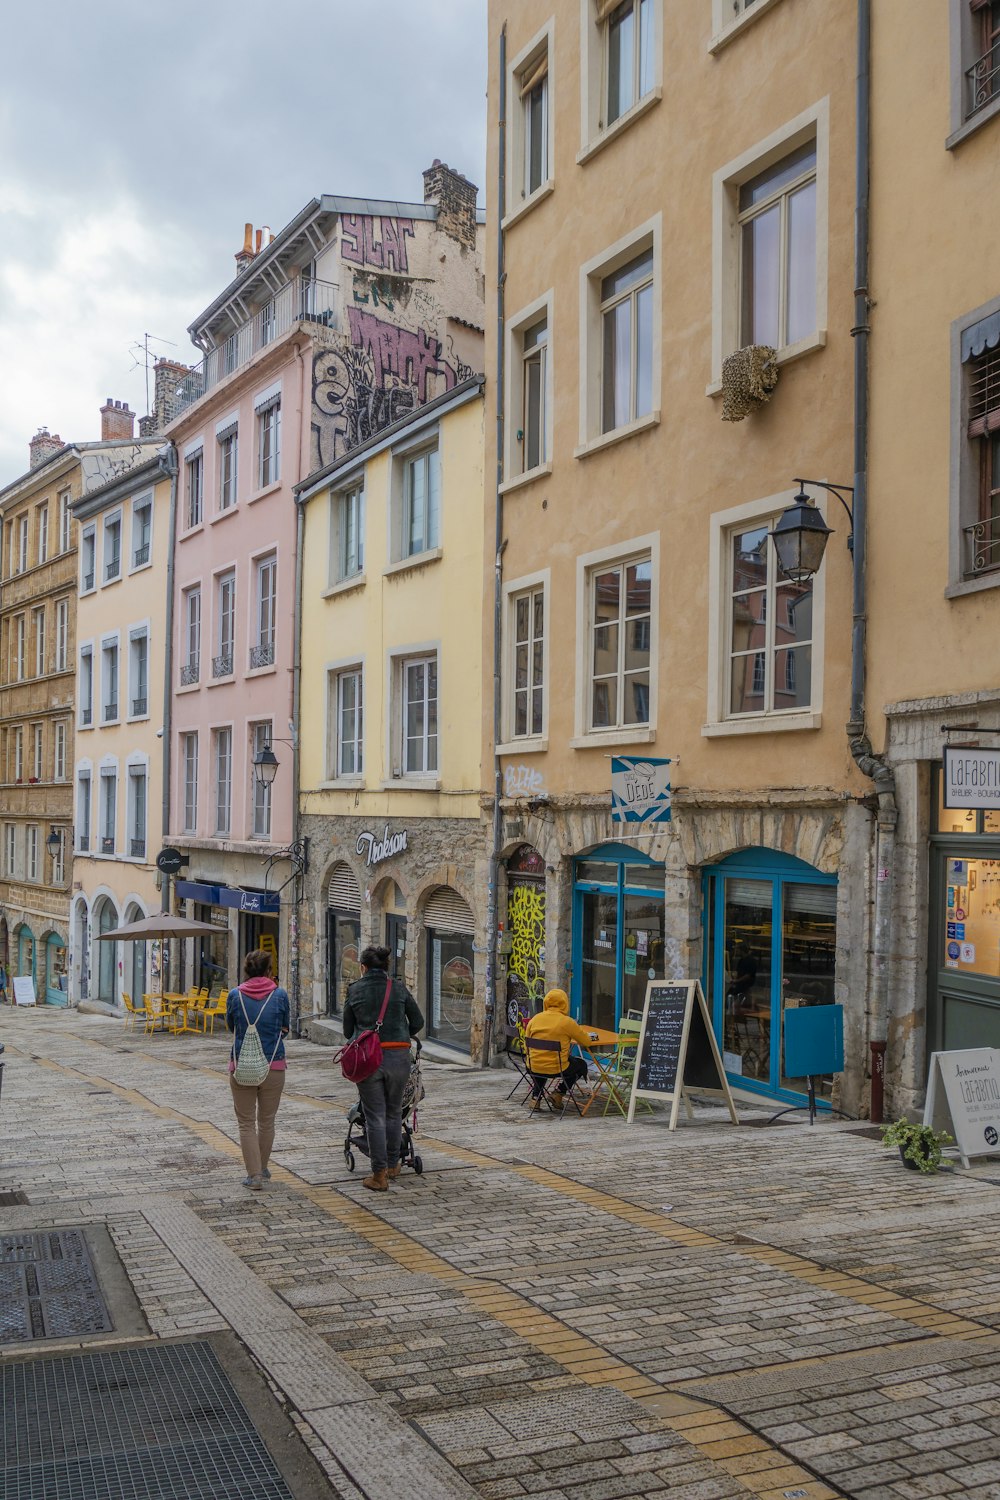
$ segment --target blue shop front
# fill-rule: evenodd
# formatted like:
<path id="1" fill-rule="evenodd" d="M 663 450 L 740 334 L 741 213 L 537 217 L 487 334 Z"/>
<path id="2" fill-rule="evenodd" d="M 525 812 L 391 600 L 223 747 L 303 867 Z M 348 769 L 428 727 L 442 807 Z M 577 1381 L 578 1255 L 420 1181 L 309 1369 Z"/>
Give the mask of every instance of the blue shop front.
<path id="1" fill-rule="evenodd" d="M 262 948 L 271 953 L 273 974 L 278 975 L 281 956 L 279 950 L 280 900 L 278 893 L 189 880 L 176 880 L 175 893 L 178 899 L 192 903 L 191 917 L 211 925 L 216 931 L 194 941 L 194 966 L 192 976 L 184 976 L 182 982 L 210 988 L 230 987 L 239 982 L 246 953 Z"/>

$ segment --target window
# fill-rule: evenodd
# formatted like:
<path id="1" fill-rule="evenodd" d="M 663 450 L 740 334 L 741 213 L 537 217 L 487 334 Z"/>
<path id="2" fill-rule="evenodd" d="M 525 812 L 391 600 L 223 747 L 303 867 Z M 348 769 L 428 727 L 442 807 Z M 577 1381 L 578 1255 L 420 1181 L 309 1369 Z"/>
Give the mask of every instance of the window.
<path id="1" fill-rule="evenodd" d="M 122 523 L 121 516 L 119 515 L 111 519 L 106 519 L 104 525 L 104 582 L 116 581 L 121 575 L 121 541 Z"/>
<path id="2" fill-rule="evenodd" d="M 26 879 L 31 882 L 38 882 L 39 829 L 37 825 L 28 825 L 26 829 Z"/>
<path id="3" fill-rule="evenodd" d="M 436 654 L 418 658 L 405 659 L 400 662 L 401 683 L 400 747 L 402 775 L 425 775 L 436 772 L 438 767 L 438 724 L 437 720 L 438 672 Z"/>
<path id="4" fill-rule="evenodd" d="M 650 412 L 652 407 L 653 283 L 653 256 L 651 248 L 603 278 L 601 284 L 602 359 L 602 432 L 608 432 Z"/>
<path id="5" fill-rule="evenodd" d="M 32 611 L 35 643 L 35 677 L 41 677 L 45 675 L 46 667 L 46 644 L 45 611 L 44 607 L 38 607 Z"/>
<path id="6" fill-rule="evenodd" d="M 4 873 L 13 878 L 16 873 L 16 826 L 12 824 L 4 824 Z"/>
<path id="7" fill-rule="evenodd" d="M 794 344 L 816 332 L 816 195 L 817 149 L 813 140 L 743 184 L 739 189 L 741 345 L 769 345 L 779 349 Z"/>
<path id="8" fill-rule="evenodd" d="M 185 461 L 185 511 L 186 527 L 190 529 L 202 524 L 203 516 L 204 460 L 203 451 L 200 449 Z"/>
<path id="9" fill-rule="evenodd" d="M 237 427 L 225 430 L 219 437 L 219 511 L 224 512 L 236 505 L 237 489 L 238 435 Z"/>
<path id="10" fill-rule="evenodd" d="M 102 643 L 102 722 L 109 723 L 117 720 L 119 716 L 119 647 L 116 639 Z"/>
<path id="11" fill-rule="evenodd" d="M 439 452 L 436 446 L 403 461 L 403 557 L 410 557 L 438 547 L 440 543 L 440 471 Z"/>
<path id="12" fill-rule="evenodd" d="M 970 522 L 965 528 L 966 545 L 965 576 L 974 576 L 1000 567 L 1000 349 L 984 346 L 977 356 L 969 355 L 964 366 L 964 379 L 967 402 L 967 419 L 968 463 L 972 504 L 964 506 Z M 964 343 L 970 348 L 984 344 L 989 332 L 985 328 L 977 340 L 967 338 Z M 1000 337 L 1000 316 L 996 316 L 998 331 Z"/>
<path id="13" fill-rule="evenodd" d="M 212 671 L 213 679 L 232 675 L 234 670 L 235 608 L 236 572 L 230 572 L 218 578 L 216 603 L 217 619 L 217 653 L 213 656 Z"/>
<path id="14" fill-rule="evenodd" d="M 592 569 L 588 576 L 590 632 L 589 667 L 590 682 L 588 727 L 593 730 L 636 727 L 650 724 L 650 695 L 652 592 L 652 558 L 642 557 Z"/>
<path id="15" fill-rule="evenodd" d="M 600 6 L 605 32 L 605 125 L 612 124 L 652 90 L 655 82 L 653 39 L 653 0 L 626 0 L 618 5 L 605 3 Z"/>
<path id="16" fill-rule="evenodd" d="M 183 832 L 192 833 L 197 832 L 198 814 L 198 751 L 199 745 L 198 734 L 190 732 L 181 735 L 181 756 L 183 780 Z"/>
<path id="17" fill-rule="evenodd" d="M 361 482 L 345 492 L 335 493 L 332 497 L 332 515 L 334 535 L 334 552 L 331 582 L 343 581 L 360 575 L 364 572 L 365 494 L 364 486 Z"/>
<path id="18" fill-rule="evenodd" d="M 19 517 L 16 523 L 17 527 L 17 572 L 23 572 L 27 570 L 28 564 L 28 543 L 29 521 L 28 515 L 25 513 Z"/>
<path id="19" fill-rule="evenodd" d="M 48 561 L 49 545 L 49 511 L 47 503 L 38 507 L 37 516 L 38 550 L 37 557 L 39 564 Z"/>
<path id="20" fill-rule="evenodd" d="M 70 491 L 65 491 L 58 496 L 59 511 L 59 548 L 60 552 L 68 551 L 70 547 Z"/>
<path id="21" fill-rule="evenodd" d="M 101 767 L 100 775 L 100 853 L 112 856 L 115 852 L 117 783 L 117 769 Z"/>
<path id="22" fill-rule="evenodd" d="M 14 656 L 12 677 L 17 681 L 24 680 L 26 669 L 26 641 L 27 625 L 26 618 L 23 614 L 17 616 L 14 623 Z"/>
<path id="23" fill-rule="evenodd" d="M 271 828 L 271 786 L 260 782 L 256 776 L 252 775 L 253 806 L 252 813 L 252 838 L 269 839 Z M 271 724 L 268 722 L 251 725 L 251 760 L 271 745 Z"/>
<path id="24" fill-rule="evenodd" d="M 8 577 L 14 575 L 16 571 L 16 563 L 14 537 L 14 526 L 13 521 L 8 521 L 4 527 L 4 554 L 6 573 Z"/>
<path id="25" fill-rule="evenodd" d="M 510 666 L 513 695 L 511 738 L 532 738 L 543 734 L 544 685 L 544 627 L 545 619 L 544 588 L 540 586 L 515 595 L 510 599 L 512 660 Z"/>
<path id="26" fill-rule="evenodd" d="M 331 674 L 331 697 L 334 716 L 330 773 L 332 777 L 350 777 L 363 775 L 363 674 L 361 668 L 357 667 Z"/>
<path id="27" fill-rule="evenodd" d="M 68 599 L 61 599 L 56 602 L 56 639 L 55 672 L 62 672 L 67 670 L 68 660 L 68 641 L 69 607 Z"/>
<path id="28" fill-rule="evenodd" d="M 228 838 L 231 828 L 232 743 L 232 728 L 226 728 L 215 731 L 215 836 Z"/>
<path id="29" fill-rule="evenodd" d="M 95 585 L 96 549 L 96 533 L 94 527 L 89 527 L 82 532 L 81 545 L 81 592 L 87 592 L 94 589 Z"/>
<path id="30" fill-rule="evenodd" d="M 54 727 L 54 781 L 59 782 L 65 782 L 66 776 L 67 726 L 65 722 L 57 722 Z"/>
<path id="31" fill-rule="evenodd" d="M 147 778 L 145 767 L 128 767 L 128 846 L 129 858 L 144 859 L 146 854 Z"/>
<path id="32" fill-rule="evenodd" d="M 951 51 L 960 68 L 953 79 L 951 121 L 953 133 L 967 121 L 970 129 L 992 117 L 1000 106 L 1000 0 L 955 0 L 949 8 L 952 32 Z M 962 131 L 959 140 L 968 132 Z"/>
<path id="33" fill-rule="evenodd" d="M 132 514 L 132 569 L 136 569 L 149 565 L 151 558 L 152 503 L 152 497 L 144 497 L 134 503 Z"/>
<path id="34" fill-rule="evenodd" d="M 77 792 L 77 851 L 84 853 L 89 852 L 91 839 L 91 780 L 90 771 L 78 773 Z"/>
<path id="35" fill-rule="evenodd" d="M 263 488 L 277 482 L 279 475 L 280 453 L 280 398 L 276 398 L 258 413 L 258 487 Z"/>
<path id="36" fill-rule="evenodd" d="M 201 587 L 185 590 L 184 597 L 183 630 L 184 634 L 182 645 L 183 658 L 181 667 L 180 680 L 182 687 L 198 683 L 200 674 L 201 618 Z"/>
<path id="37" fill-rule="evenodd" d="M 52 883 L 56 886 L 62 885 L 65 881 L 65 832 L 61 828 L 56 830 L 59 842 L 57 850 L 53 857 L 52 870 Z"/>
<path id="38" fill-rule="evenodd" d="M 13 732 L 14 764 L 14 778 L 17 783 L 21 783 L 24 778 L 24 732 L 22 726 L 17 726 Z"/>
<path id="39" fill-rule="evenodd" d="M 129 648 L 129 681 L 130 717 L 136 718 L 148 717 L 149 710 L 148 693 L 149 644 L 148 631 L 144 629 L 130 633 Z"/>
<path id="40" fill-rule="evenodd" d="M 548 183 L 551 176 L 551 129 L 549 68 L 551 39 L 550 32 L 547 28 L 540 40 L 537 36 L 513 62 L 511 69 L 512 92 L 519 106 L 513 115 L 513 133 L 511 141 L 511 199 L 526 200 Z M 516 201 L 509 206 L 516 210 Z"/>
<path id="41" fill-rule="evenodd" d="M 275 622 L 277 571 L 277 558 L 273 555 L 256 562 L 255 617 L 255 640 L 250 652 L 250 670 L 274 665 L 275 657 Z"/>
<path id="42" fill-rule="evenodd" d="M 90 645 L 80 648 L 80 698 L 79 702 L 81 727 L 87 727 L 93 724 L 94 673 L 93 668 L 93 649 Z"/>
<path id="43" fill-rule="evenodd" d="M 42 780 L 43 764 L 43 728 L 41 724 L 32 725 L 32 768 L 31 779 L 37 782 Z"/>
<path id="44" fill-rule="evenodd" d="M 546 317 L 534 323 L 520 333 L 521 353 L 521 419 L 518 437 L 521 444 L 522 470 L 527 472 L 547 462 L 549 456 L 548 445 L 548 322 Z"/>

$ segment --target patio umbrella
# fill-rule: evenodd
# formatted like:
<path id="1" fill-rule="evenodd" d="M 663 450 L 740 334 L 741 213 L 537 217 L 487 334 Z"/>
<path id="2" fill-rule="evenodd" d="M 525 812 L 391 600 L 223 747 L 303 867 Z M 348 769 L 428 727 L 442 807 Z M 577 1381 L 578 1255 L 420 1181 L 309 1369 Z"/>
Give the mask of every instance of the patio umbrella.
<path id="1" fill-rule="evenodd" d="M 210 924 L 164 913 L 159 913 L 151 917 L 132 922 L 116 929 L 99 935 L 97 941 L 143 941 L 174 938 L 183 939 L 216 933 L 221 929 Z"/>

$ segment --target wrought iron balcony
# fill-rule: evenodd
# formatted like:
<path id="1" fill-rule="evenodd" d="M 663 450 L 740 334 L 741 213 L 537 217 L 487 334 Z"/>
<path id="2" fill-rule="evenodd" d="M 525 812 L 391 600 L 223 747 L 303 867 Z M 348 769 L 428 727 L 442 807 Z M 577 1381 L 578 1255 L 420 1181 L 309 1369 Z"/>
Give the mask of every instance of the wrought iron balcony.
<path id="1" fill-rule="evenodd" d="M 82 726 L 91 726 L 93 717 L 92 707 L 81 708 L 80 720 Z"/>
<path id="2" fill-rule="evenodd" d="M 232 675 L 234 658 L 232 652 L 218 655 L 212 658 L 212 674 L 213 678 L 220 678 Z"/>
<path id="3" fill-rule="evenodd" d="M 88 853 L 90 848 L 90 839 L 89 834 L 85 833 L 78 834 L 77 845 L 77 851 L 83 853 Z"/>
<path id="4" fill-rule="evenodd" d="M 200 672 L 200 657 L 192 657 L 181 667 L 180 676 L 180 680 L 181 686 L 188 686 L 198 683 Z"/>
<path id="5" fill-rule="evenodd" d="M 106 582 L 119 578 L 121 571 L 121 564 L 120 555 L 107 563 L 105 569 Z"/>
<path id="6" fill-rule="evenodd" d="M 83 575 L 82 584 L 82 591 L 88 591 L 93 589 L 95 585 L 95 574 L 93 570 L 88 573 Z"/>
<path id="7" fill-rule="evenodd" d="M 132 699 L 132 707 L 131 711 L 133 717 L 145 716 L 148 711 L 148 699 L 144 696 L 138 697 Z"/>
<path id="8" fill-rule="evenodd" d="M 114 854 L 115 850 L 115 840 L 113 835 L 111 836 L 103 836 L 101 840 L 101 852 L 104 854 Z"/>
<path id="9" fill-rule="evenodd" d="M 105 722 L 116 720 L 118 717 L 118 706 L 117 701 L 111 703 L 105 704 L 104 708 L 103 717 Z"/>
<path id="10" fill-rule="evenodd" d="M 274 665 L 274 642 L 270 644 L 252 647 L 250 653 L 250 670 Z"/>
<path id="11" fill-rule="evenodd" d="M 981 521 L 964 528 L 966 547 L 965 572 L 968 577 L 1000 567 L 1000 516 L 993 519 Z"/>
<path id="12" fill-rule="evenodd" d="M 185 376 L 180 379 L 169 400 L 169 417 L 178 415 L 221 381 L 246 364 L 261 349 L 281 336 L 298 320 L 334 328 L 338 326 L 337 310 L 341 292 L 337 284 L 297 276 L 283 286 L 269 301 L 236 327 Z"/>
<path id="13" fill-rule="evenodd" d="M 138 568 L 148 563 L 150 559 L 150 545 L 147 543 L 136 548 L 133 555 L 133 567 Z"/>
<path id="14" fill-rule="evenodd" d="M 970 117 L 1000 96 L 1000 42 L 995 42 L 972 66 L 965 70 L 967 92 L 966 97 L 966 119 Z"/>
<path id="15" fill-rule="evenodd" d="M 130 840 L 130 855 L 134 858 L 144 858 L 146 851 L 146 842 L 145 838 L 134 838 Z"/>

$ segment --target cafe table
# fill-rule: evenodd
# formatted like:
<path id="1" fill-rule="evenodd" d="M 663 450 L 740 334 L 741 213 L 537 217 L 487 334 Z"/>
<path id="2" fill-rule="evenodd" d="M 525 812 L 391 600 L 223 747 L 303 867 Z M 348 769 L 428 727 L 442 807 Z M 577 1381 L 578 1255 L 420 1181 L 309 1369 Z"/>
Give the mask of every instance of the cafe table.
<path id="1" fill-rule="evenodd" d="M 603 1089 L 607 1091 L 608 1097 L 605 1103 L 604 1113 L 612 1102 L 622 1115 L 627 1115 L 627 1100 L 623 1101 L 620 1091 L 621 1080 L 614 1071 L 614 1064 L 620 1042 L 618 1032 L 591 1027 L 587 1028 L 590 1038 L 589 1044 L 585 1047 L 581 1044 L 581 1051 L 586 1053 L 597 1073 L 597 1078 L 593 1082 L 591 1095 L 581 1107 L 580 1114 L 585 1116 Z"/>
<path id="2" fill-rule="evenodd" d="M 185 1032 L 196 1032 L 198 1028 L 188 1024 L 188 1015 L 189 1007 L 193 1005 L 197 999 L 196 995 L 173 992 L 165 992 L 163 996 L 164 1003 L 170 1008 L 172 1024 L 170 1028 L 175 1035 Z"/>

